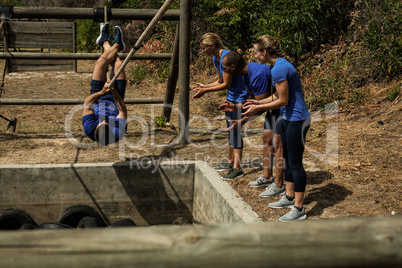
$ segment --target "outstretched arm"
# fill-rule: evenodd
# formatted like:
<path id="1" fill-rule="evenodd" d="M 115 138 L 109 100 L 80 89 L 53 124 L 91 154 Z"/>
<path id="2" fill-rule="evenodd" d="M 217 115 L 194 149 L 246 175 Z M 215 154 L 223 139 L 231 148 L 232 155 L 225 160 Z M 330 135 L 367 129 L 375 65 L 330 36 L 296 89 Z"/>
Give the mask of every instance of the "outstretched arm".
<path id="1" fill-rule="evenodd" d="M 191 89 L 198 92 L 192 97 L 194 98 L 198 98 L 209 92 L 219 91 L 223 90 L 228 89 L 231 87 L 232 77 L 229 73 L 223 72 L 223 76 L 222 78 L 219 74 L 219 79 L 215 82 L 207 85 L 199 84 L 195 87 Z"/>

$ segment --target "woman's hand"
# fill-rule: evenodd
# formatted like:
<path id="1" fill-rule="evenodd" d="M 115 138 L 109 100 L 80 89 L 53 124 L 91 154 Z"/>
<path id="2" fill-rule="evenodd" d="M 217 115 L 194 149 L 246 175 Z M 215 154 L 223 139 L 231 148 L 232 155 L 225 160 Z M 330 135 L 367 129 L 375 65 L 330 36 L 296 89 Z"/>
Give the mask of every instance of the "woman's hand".
<path id="1" fill-rule="evenodd" d="M 258 105 L 252 104 L 248 104 L 246 107 L 247 101 L 243 106 L 243 108 L 247 111 L 241 114 L 243 116 L 252 117 L 258 113 L 259 112 Z"/>
<path id="2" fill-rule="evenodd" d="M 203 88 L 206 86 L 204 84 L 200 83 L 196 83 L 196 86 L 192 86 L 191 89 L 191 90 L 196 91 L 197 91 L 201 88 Z"/>
<path id="3" fill-rule="evenodd" d="M 218 108 L 218 110 L 226 112 L 233 112 L 237 110 L 236 108 L 236 104 L 233 103 L 227 100 L 226 99 L 225 103 L 221 104 Z"/>

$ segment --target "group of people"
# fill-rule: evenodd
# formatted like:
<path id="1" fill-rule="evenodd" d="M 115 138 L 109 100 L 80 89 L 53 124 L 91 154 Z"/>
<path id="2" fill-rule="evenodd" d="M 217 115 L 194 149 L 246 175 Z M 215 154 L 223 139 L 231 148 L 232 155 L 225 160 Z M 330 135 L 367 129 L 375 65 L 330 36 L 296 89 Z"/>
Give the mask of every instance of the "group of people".
<path id="1" fill-rule="evenodd" d="M 292 208 L 289 212 L 278 219 L 284 222 L 303 220 L 307 218 L 303 205 L 306 182 L 306 174 L 302 162 L 306 135 L 311 122 L 310 114 L 306 106 L 300 79 L 295 68 L 281 51 L 278 43 L 272 36 L 264 35 L 258 38 L 253 45 L 255 57 L 259 62 L 246 62 L 242 55 L 235 51 L 230 51 L 225 48 L 219 36 L 214 33 L 206 33 L 201 37 L 200 42 L 202 52 L 213 58 L 213 62 L 217 70 L 218 78 L 215 82 L 208 84 L 197 83 L 191 88 L 196 92 L 193 98 L 199 98 L 209 92 L 227 90 L 226 101 L 218 108 L 225 112 L 229 135 L 228 142 L 228 156 L 227 161 L 222 161 L 219 166 L 213 168 L 217 171 L 228 171 L 221 178 L 225 180 L 232 180 L 244 176 L 241 166 L 243 143 L 241 132 L 242 125 L 265 112 L 265 118 L 263 136 L 263 174 L 254 181 L 249 183 L 249 187 L 267 187 L 265 191 L 260 194 L 261 197 L 267 197 L 283 195 L 280 200 L 269 204 L 270 208 Z M 274 177 L 272 164 L 275 156 L 275 175 Z"/>
<path id="2" fill-rule="evenodd" d="M 260 194 L 261 197 L 284 195 L 280 200 L 269 204 L 270 208 L 292 208 L 288 213 L 278 219 L 282 221 L 291 221 L 302 220 L 307 218 L 303 204 L 306 181 L 306 175 L 302 162 L 306 134 L 310 125 L 310 115 L 305 103 L 300 79 L 295 68 L 285 57 L 282 53 L 276 40 L 267 35 L 262 36 L 253 43 L 256 58 L 259 62 L 246 62 L 238 52 L 226 49 L 218 35 L 214 33 L 206 33 L 200 40 L 200 45 L 203 53 L 213 57 L 213 62 L 217 70 L 218 79 L 212 83 L 206 84 L 198 83 L 191 88 L 196 92 L 193 98 L 199 98 L 209 92 L 227 90 L 226 101 L 218 108 L 225 112 L 229 136 L 227 161 L 222 161 L 214 170 L 219 171 L 228 171 L 221 179 L 232 180 L 244 176 L 241 166 L 243 143 L 241 132 L 242 125 L 265 112 L 265 119 L 263 135 L 263 174 L 254 181 L 249 183 L 249 187 L 267 187 L 265 191 Z M 95 42 L 105 50 L 96 62 L 91 83 L 90 95 L 85 99 L 82 120 L 85 134 L 92 140 L 103 146 L 117 142 L 123 138 L 127 130 L 127 110 L 124 100 L 127 80 L 123 69 L 112 86 L 107 78 L 108 65 L 114 65 L 113 70 L 118 70 L 122 66 L 122 62 L 117 53 L 125 49 L 122 30 L 116 25 L 114 29 L 114 44 L 109 44 L 109 24 L 101 24 L 100 35 Z M 272 164 L 275 156 L 275 175 L 274 177 Z"/>

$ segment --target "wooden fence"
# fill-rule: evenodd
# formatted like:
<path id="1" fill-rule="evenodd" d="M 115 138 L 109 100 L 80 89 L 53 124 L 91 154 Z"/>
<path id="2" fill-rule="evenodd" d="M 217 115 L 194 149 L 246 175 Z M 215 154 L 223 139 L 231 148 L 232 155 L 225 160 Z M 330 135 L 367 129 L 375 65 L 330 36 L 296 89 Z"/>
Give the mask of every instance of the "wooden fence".
<path id="1" fill-rule="evenodd" d="M 55 22 L 33 21 L 7 21 L 6 25 L 7 29 L 4 42 L 7 50 L 22 51 L 20 50 L 29 51 L 36 50 L 36 53 L 49 54 L 43 51 L 46 49 L 67 49 L 74 53 L 75 51 L 76 53 L 75 22 Z M 7 73 L 12 72 L 37 71 L 76 71 L 76 60 L 71 60 L 61 59 L 57 60 L 39 59 L 7 59 Z"/>

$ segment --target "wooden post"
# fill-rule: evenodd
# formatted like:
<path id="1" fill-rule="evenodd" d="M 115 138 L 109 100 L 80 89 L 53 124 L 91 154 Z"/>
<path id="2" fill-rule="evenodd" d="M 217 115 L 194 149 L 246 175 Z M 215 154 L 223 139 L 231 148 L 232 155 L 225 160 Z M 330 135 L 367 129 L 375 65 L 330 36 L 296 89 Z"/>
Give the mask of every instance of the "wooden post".
<path id="1" fill-rule="evenodd" d="M 177 83 L 178 75 L 178 69 L 179 47 L 179 24 L 177 24 L 176 28 L 176 32 L 173 50 L 169 72 L 169 74 L 165 96 L 165 100 L 163 109 L 163 113 L 162 115 L 166 117 L 168 123 L 169 122 L 170 122 L 172 107 L 174 99 L 175 91 Z"/>
<path id="2" fill-rule="evenodd" d="M 189 140 L 189 124 L 188 126 L 189 118 L 189 86 L 190 56 L 190 30 L 191 0 L 180 0 L 180 26 L 179 49 L 180 53 L 179 58 L 179 144 L 184 145 L 188 144 Z"/>

